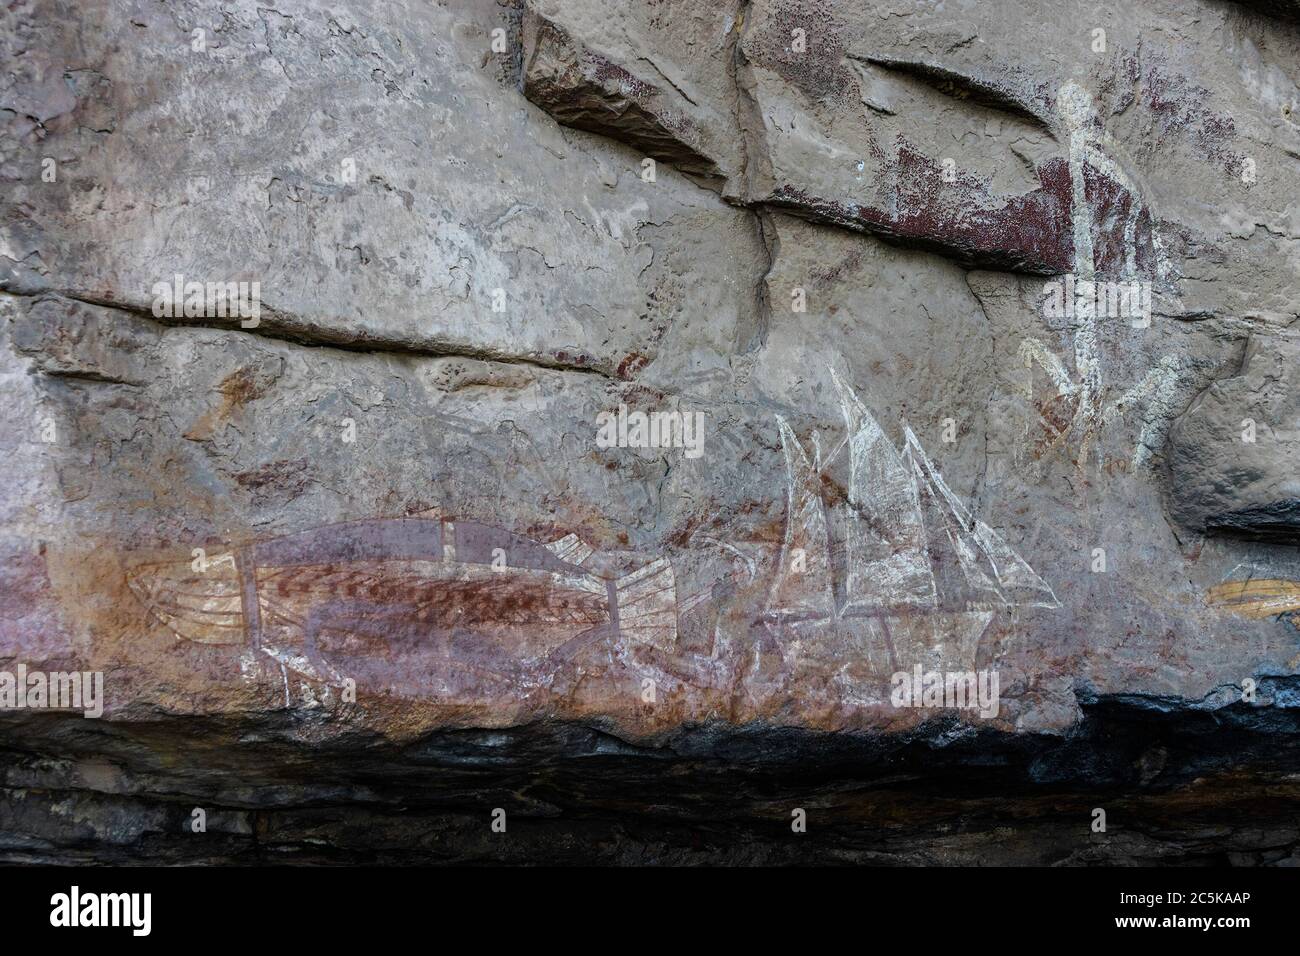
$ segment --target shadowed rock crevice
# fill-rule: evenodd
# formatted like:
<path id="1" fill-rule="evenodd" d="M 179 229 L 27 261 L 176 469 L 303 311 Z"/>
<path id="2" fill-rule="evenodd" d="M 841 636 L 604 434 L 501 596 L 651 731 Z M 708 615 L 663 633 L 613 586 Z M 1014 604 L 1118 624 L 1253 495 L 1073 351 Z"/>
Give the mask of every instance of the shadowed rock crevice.
<path id="1" fill-rule="evenodd" d="M 41 291 L 33 294 L 35 303 L 77 302 L 115 311 L 167 328 L 217 329 L 235 331 L 309 348 L 327 348 L 353 353 L 431 358 L 455 358 L 527 366 L 554 371 L 575 372 L 609 378 L 615 377 L 614 371 L 585 356 L 576 356 L 573 361 L 542 355 L 513 355 L 500 351 L 450 343 L 388 338 L 383 336 L 339 332 L 328 322 L 322 323 L 283 313 L 265 304 L 255 326 L 245 327 L 238 318 L 224 319 L 196 317 L 158 318 L 149 305 L 110 294 L 66 291 L 60 294 Z M 80 377 L 112 382 L 120 380 L 85 370 L 79 372 L 42 368 L 44 374 Z M 39 351 L 40 345 L 26 351 Z M 121 384 L 140 384 L 122 380 Z"/>
<path id="2" fill-rule="evenodd" d="M 1241 509 L 1231 512 L 1209 515 L 1206 519 L 1206 528 L 1208 532 L 1272 542 L 1280 544 L 1300 545 L 1300 499 L 1292 498 L 1260 506 Z"/>
<path id="3" fill-rule="evenodd" d="M 1050 134 L 1056 126 L 1051 117 L 1029 100 L 1020 98 L 1006 86 L 988 82 L 978 77 L 968 76 L 936 64 L 893 57 L 849 53 L 848 58 L 862 61 L 919 80 L 939 92 L 956 100 L 1003 112 L 1036 125 Z"/>
<path id="4" fill-rule="evenodd" d="M 1300 2 L 1296 0 L 1227 0 L 1230 2 L 1245 8 L 1271 17 L 1294 22 L 1300 22 Z"/>
<path id="5" fill-rule="evenodd" d="M 1299 798 L 1293 778 L 1300 768 L 1295 680 L 1263 678 L 1260 705 L 1237 703 L 1189 712 L 1176 701 L 1131 697 L 1084 700 L 1082 722 L 1066 737 L 975 733 L 937 719 L 904 736 L 824 735 L 774 727 L 694 726 L 655 741 L 630 742 L 587 724 L 543 723 L 497 730 L 445 730 L 400 744 L 342 729 L 329 714 L 279 712 L 226 720 L 137 715 L 130 721 L 98 724 L 67 717 L 8 717 L 1 724 L 0 856 L 7 862 L 89 859 L 114 862 L 301 863 L 431 863 L 548 860 L 571 863 L 790 863 L 794 862 L 1116 864 L 1296 863 L 1300 852 L 1300 826 L 1287 804 Z M 793 834 L 789 824 L 795 807 L 808 813 L 807 834 Z M 493 809 L 505 809 L 508 839 L 489 829 Z M 207 833 L 192 832 L 193 808 L 205 808 Z M 1107 832 L 1091 831 L 1094 808 L 1106 809 Z M 641 804 L 647 787 L 656 793 L 652 808 Z"/>
<path id="6" fill-rule="evenodd" d="M 1170 431 L 1169 454 L 1171 515 L 1185 527 L 1211 534 L 1291 545 L 1300 544 L 1300 383 L 1300 341 L 1291 332 L 1274 336 L 1250 338 L 1236 373 L 1213 381 L 1174 423 Z"/>
<path id="7" fill-rule="evenodd" d="M 523 71 L 523 92 L 530 100 L 569 127 L 607 135 L 644 151 L 651 158 L 673 163 L 684 172 L 711 177 L 721 176 L 716 164 L 697 150 L 701 135 L 693 122 L 664 103 L 664 92 L 595 52 L 577 49 L 566 31 L 532 14 L 525 20 L 524 39 L 527 56 Z"/>

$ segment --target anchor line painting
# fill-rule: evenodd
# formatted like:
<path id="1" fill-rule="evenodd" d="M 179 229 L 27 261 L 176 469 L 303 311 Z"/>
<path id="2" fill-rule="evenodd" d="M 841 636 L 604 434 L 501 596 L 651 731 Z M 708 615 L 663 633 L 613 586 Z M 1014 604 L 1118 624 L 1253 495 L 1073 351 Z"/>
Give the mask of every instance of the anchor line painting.
<path id="1" fill-rule="evenodd" d="M 288 682 L 287 670 L 319 682 L 386 680 L 400 674 L 401 690 L 418 695 L 432 690 L 463 691 L 483 681 L 526 687 L 543 683 L 588 649 L 624 639 L 670 650 L 677 641 L 676 587 L 671 562 L 661 557 L 623 574 L 616 559 L 600 555 L 572 534 L 546 544 L 477 522 L 411 517 L 346 522 L 254 544 L 211 559 L 201 571 L 185 560 L 139 564 L 128 573 L 128 584 L 152 615 L 179 637 L 203 644 L 236 645 L 275 661 Z"/>
<path id="2" fill-rule="evenodd" d="M 997 610 L 1022 607 L 1058 608 L 1060 604 L 1050 586 L 988 525 L 973 516 L 951 491 L 909 427 L 905 426 L 903 450 L 896 449 L 855 392 L 831 369 L 845 421 L 847 437 L 823 460 L 818 446 L 811 461 L 784 418 L 777 418 L 789 481 L 785 537 L 763 618 L 771 625 L 797 628 L 866 619 L 878 624 L 899 665 L 925 660 L 971 666 L 980 639 Z M 822 478 L 843 448 L 849 450 L 848 498 L 842 507 L 828 508 L 822 494 Z M 843 527 L 844 557 L 838 576 L 832 560 L 831 523 L 838 516 Z"/>

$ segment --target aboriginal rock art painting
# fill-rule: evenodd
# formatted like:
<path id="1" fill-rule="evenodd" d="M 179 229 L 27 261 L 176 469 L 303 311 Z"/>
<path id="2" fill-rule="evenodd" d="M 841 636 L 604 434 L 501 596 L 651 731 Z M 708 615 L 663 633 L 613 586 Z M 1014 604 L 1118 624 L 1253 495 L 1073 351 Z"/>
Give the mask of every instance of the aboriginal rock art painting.
<path id="1" fill-rule="evenodd" d="M 477 522 L 414 517 L 367 520 L 333 525 L 251 545 L 208 560 L 201 568 L 187 561 L 140 564 L 128 574 L 129 585 L 151 614 L 179 637 L 200 643 L 234 645 L 279 667 L 288 697 L 289 673 L 331 685 L 350 677 L 360 686 L 385 684 L 401 696 L 471 695 L 477 690 L 526 690 L 552 681 L 570 663 L 590 651 L 621 650 L 629 643 L 670 650 L 677 640 L 677 605 L 673 566 L 662 557 L 625 571 L 626 556 L 603 556 L 571 534 L 546 544 Z"/>
<path id="2" fill-rule="evenodd" d="M 600 553 L 572 533 L 544 543 L 481 522 L 420 515 L 346 522 L 238 547 L 204 560 L 144 561 L 127 574 L 128 585 L 154 619 L 184 641 L 237 648 L 243 661 L 277 677 L 288 703 L 294 678 L 333 687 L 346 680 L 401 696 L 462 700 L 520 695 L 578 680 L 589 667 L 616 664 L 621 672 L 676 686 L 715 688 L 745 681 L 763 651 L 717 635 L 704 655 L 679 643 L 680 622 L 714 598 L 717 579 L 681 598 L 672 560 L 624 552 Z M 784 540 L 774 558 L 758 559 L 724 536 L 694 543 L 719 548 L 745 564 L 740 575 L 766 595 L 747 610 L 749 623 L 777 647 L 778 685 L 788 681 L 801 654 L 851 669 L 864 680 L 879 682 L 900 665 L 969 670 L 995 613 L 1004 609 L 1060 607 L 1052 589 L 992 528 L 974 516 L 953 493 L 906 424 L 901 451 L 894 446 L 851 388 L 831 370 L 848 432 L 837 447 L 810 459 L 784 419 L 777 417 L 788 480 Z M 847 493 L 828 501 L 822 484 L 847 469 Z M 858 645 L 822 639 L 837 629 L 858 634 Z M 775 575 L 765 591 L 758 578 L 760 559 Z"/>
<path id="3" fill-rule="evenodd" d="M 906 424 L 902 449 L 896 448 L 851 388 L 831 370 L 846 425 L 846 437 L 824 457 L 818 444 L 811 460 L 784 419 L 777 419 L 788 472 L 789 486 L 785 538 L 763 617 L 772 628 L 794 632 L 864 623 L 874 639 L 886 646 L 893 667 L 918 665 L 953 670 L 972 670 L 981 638 L 999 609 L 1061 606 L 1051 588 L 988 524 L 973 516 L 950 489 Z M 830 507 L 825 500 L 823 479 L 845 450 L 848 458 L 848 491 Z M 833 559 L 836 541 L 842 541 L 840 562 Z"/>
<path id="4" fill-rule="evenodd" d="M 1111 155 L 1115 150 L 1098 117 L 1097 105 L 1083 88 L 1070 81 L 1058 91 L 1058 110 L 1067 135 L 1074 251 L 1074 278 L 1079 284 L 1099 281 L 1099 266 L 1132 281 L 1167 283 L 1171 275 L 1145 189 Z M 1180 371 L 1176 358 L 1163 356 L 1136 385 L 1108 404 L 1105 400 L 1099 337 L 1099 316 L 1090 308 L 1080 315 L 1073 348 L 1073 374 L 1062 359 L 1036 338 L 1023 340 L 1019 353 L 1027 368 L 1039 367 L 1050 380 L 1065 414 L 1044 415 L 1039 423 L 1047 433 L 1042 449 L 1047 452 L 1066 445 L 1077 448 L 1076 464 L 1082 469 L 1103 429 L 1133 408 L 1150 405 L 1150 412 L 1142 415 L 1143 423 L 1131 460 L 1133 467 L 1143 466 L 1159 443 L 1159 436 Z M 1122 253 L 1117 257 L 1098 247 L 1094 237 L 1116 208 L 1123 210 Z M 1033 375 L 1026 384 L 1026 399 L 1033 400 Z M 1139 249 L 1149 264 L 1140 270 Z M 1139 241 L 1139 226 L 1149 241 Z"/>

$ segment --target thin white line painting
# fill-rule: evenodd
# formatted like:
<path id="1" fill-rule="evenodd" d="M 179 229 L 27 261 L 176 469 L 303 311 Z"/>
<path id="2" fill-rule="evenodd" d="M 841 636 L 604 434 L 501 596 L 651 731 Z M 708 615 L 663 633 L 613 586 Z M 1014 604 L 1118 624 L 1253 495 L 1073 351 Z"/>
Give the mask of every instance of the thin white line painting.
<path id="1" fill-rule="evenodd" d="M 824 456 L 818 443 L 811 459 L 783 417 L 777 418 L 789 481 L 785 534 L 763 617 L 772 628 L 798 631 L 866 623 L 888 647 L 894 667 L 926 662 L 972 667 L 978 643 L 998 610 L 1060 607 L 1054 591 L 999 534 L 967 509 L 949 487 L 910 427 L 904 424 L 901 448 L 894 445 L 851 387 L 832 369 L 831 374 L 845 421 L 846 437 Z M 844 451 L 848 458 L 848 492 L 828 505 L 822 481 Z M 835 561 L 835 541 L 842 541 L 842 560 Z"/>

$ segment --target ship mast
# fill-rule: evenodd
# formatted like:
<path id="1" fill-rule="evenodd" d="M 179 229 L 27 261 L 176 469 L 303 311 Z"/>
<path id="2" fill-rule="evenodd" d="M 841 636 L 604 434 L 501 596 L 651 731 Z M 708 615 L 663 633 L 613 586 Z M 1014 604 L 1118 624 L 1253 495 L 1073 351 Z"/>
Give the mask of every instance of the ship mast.
<path id="1" fill-rule="evenodd" d="M 778 623 L 795 623 L 830 620 L 835 616 L 829 536 L 825 508 L 820 495 L 820 471 L 809 460 L 784 418 L 778 415 L 777 419 L 788 475 L 787 516 L 784 541 L 775 578 L 769 595 L 767 615 Z"/>
<path id="2" fill-rule="evenodd" d="M 902 453 L 891 442 L 851 387 L 831 368 L 848 433 L 826 458 L 811 461 L 784 418 L 777 416 L 789 483 L 785 536 L 765 615 L 777 624 L 824 622 L 845 617 L 874 617 L 912 610 L 962 612 L 1021 606 L 1060 607 L 1052 590 L 994 529 L 974 517 L 950 489 L 906 424 Z M 843 605 L 836 606 L 828 517 L 821 493 L 821 474 L 846 446 L 850 456 Z"/>

